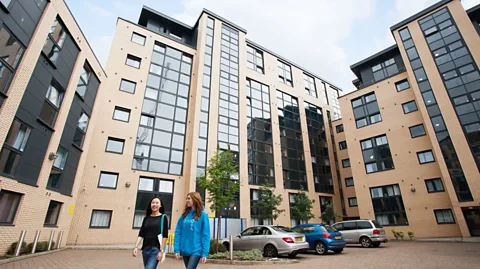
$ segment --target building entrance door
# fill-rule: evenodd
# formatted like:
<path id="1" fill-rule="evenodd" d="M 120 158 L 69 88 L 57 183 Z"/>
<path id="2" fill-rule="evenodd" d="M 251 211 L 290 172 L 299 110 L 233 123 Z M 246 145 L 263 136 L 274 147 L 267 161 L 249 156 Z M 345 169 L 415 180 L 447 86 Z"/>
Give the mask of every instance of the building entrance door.
<path id="1" fill-rule="evenodd" d="M 480 236 L 480 207 L 471 207 L 467 208 L 462 208 L 463 213 L 468 227 L 470 232 L 471 236 Z"/>

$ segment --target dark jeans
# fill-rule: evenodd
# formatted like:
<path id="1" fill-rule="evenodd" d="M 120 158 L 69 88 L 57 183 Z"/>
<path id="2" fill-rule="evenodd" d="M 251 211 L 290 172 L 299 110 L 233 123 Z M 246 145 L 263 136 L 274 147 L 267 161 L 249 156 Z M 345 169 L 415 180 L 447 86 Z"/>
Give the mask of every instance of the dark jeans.
<path id="1" fill-rule="evenodd" d="M 143 249 L 142 254 L 144 266 L 145 269 L 156 269 L 159 262 L 157 259 L 157 256 L 159 252 L 160 252 L 158 248 L 157 248 L 148 247 Z"/>
<path id="2" fill-rule="evenodd" d="M 185 267 L 186 265 L 186 269 L 196 269 L 201 258 L 200 256 L 183 256 Z"/>

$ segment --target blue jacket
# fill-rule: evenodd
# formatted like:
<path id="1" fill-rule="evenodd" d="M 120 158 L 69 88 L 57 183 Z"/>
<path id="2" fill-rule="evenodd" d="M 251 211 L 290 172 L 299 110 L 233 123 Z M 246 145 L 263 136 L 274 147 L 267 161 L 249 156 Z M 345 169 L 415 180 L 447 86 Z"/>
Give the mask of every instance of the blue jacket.
<path id="1" fill-rule="evenodd" d="M 176 228 L 174 240 L 174 250 L 175 254 L 179 253 L 183 256 L 194 256 L 207 257 L 210 249 L 210 230 L 208 214 L 203 211 L 200 218 L 197 220 L 193 219 L 197 211 L 190 210 L 189 214 L 185 218 L 181 216 L 178 221 Z"/>

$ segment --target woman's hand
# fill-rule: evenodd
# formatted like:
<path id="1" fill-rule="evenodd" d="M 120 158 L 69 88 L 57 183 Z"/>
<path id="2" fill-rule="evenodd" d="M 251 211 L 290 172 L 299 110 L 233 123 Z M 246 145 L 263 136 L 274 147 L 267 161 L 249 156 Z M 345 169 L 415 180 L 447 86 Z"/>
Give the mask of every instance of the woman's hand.
<path id="1" fill-rule="evenodd" d="M 176 259 L 179 260 L 180 260 L 180 254 L 178 253 L 176 254 L 175 255 Z"/>
<path id="2" fill-rule="evenodd" d="M 136 257 L 137 255 L 138 248 L 136 247 L 134 248 L 132 253 L 133 257 Z"/>
<path id="3" fill-rule="evenodd" d="M 159 252 L 157 255 L 157 261 L 161 261 L 163 256 L 165 253 L 163 252 Z"/>
<path id="4" fill-rule="evenodd" d="M 204 264 L 206 263 L 207 259 L 206 257 L 205 257 L 201 259 L 201 263 Z"/>

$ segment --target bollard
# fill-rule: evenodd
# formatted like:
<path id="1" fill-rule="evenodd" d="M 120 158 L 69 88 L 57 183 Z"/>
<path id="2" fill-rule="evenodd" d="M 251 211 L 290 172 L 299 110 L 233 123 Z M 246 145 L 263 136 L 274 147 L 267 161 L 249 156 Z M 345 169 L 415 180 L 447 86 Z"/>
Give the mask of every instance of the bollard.
<path id="1" fill-rule="evenodd" d="M 49 241 L 48 248 L 47 250 L 51 250 L 52 245 L 55 232 L 56 231 L 52 230 L 51 233 Z"/>
<path id="2" fill-rule="evenodd" d="M 40 230 L 37 230 L 35 236 L 32 249 L 31 254 L 34 254 L 35 253 L 39 238 L 40 234 Z"/>
<path id="3" fill-rule="evenodd" d="M 168 242 L 169 242 L 168 246 L 167 253 L 172 253 L 172 234 L 168 234 Z"/>
<path id="4" fill-rule="evenodd" d="M 230 235 L 229 238 L 229 252 L 230 260 L 233 261 L 233 235 Z"/>
<path id="5" fill-rule="evenodd" d="M 63 236 L 63 231 L 60 231 L 60 232 L 57 239 L 57 244 L 56 249 L 59 249 L 61 245 L 61 243 Z"/>
<path id="6" fill-rule="evenodd" d="M 15 256 L 17 257 L 21 254 L 20 253 L 23 242 L 25 238 L 26 232 L 27 231 L 23 230 L 22 231 L 19 238 L 15 252 Z"/>

